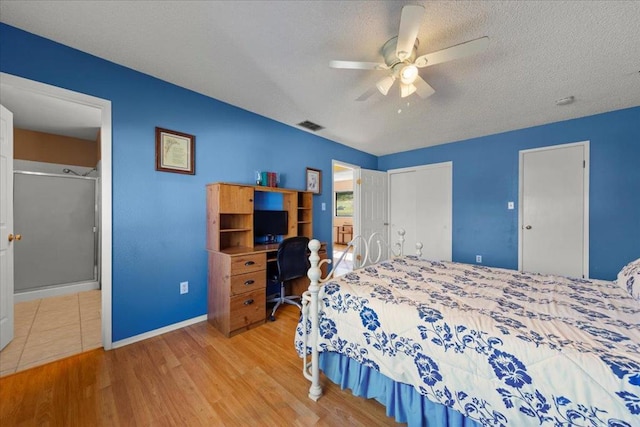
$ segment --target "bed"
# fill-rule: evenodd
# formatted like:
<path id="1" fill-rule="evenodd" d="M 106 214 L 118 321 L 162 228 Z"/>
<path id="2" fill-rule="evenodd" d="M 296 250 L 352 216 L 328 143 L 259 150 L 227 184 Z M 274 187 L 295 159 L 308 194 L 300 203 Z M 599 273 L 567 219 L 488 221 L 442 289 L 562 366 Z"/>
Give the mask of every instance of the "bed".
<path id="1" fill-rule="evenodd" d="M 377 399 L 387 407 L 387 415 L 410 425 L 447 426 L 640 426 L 640 299 L 633 291 L 634 282 L 640 288 L 640 259 L 625 267 L 628 274 L 613 281 L 577 279 L 450 262 L 437 262 L 410 255 L 392 257 L 336 278 L 320 278 L 318 240 L 312 240 L 309 275 L 311 285 L 303 297 L 303 312 L 296 331 L 295 346 L 303 361 L 303 373 L 311 382 L 309 397 L 315 400 L 321 397 L 320 370 L 332 381 L 360 396 Z"/>

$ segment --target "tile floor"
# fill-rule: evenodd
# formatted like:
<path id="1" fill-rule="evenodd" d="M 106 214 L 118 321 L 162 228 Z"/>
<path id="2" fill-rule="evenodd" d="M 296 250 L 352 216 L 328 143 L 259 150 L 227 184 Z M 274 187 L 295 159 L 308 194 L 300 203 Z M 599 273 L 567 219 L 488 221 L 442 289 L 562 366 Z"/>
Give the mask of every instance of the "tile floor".
<path id="1" fill-rule="evenodd" d="M 340 276 L 352 271 L 353 269 L 353 253 L 348 253 L 343 260 L 337 267 L 335 272 L 335 276 Z M 334 244 L 333 251 L 333 266 L 335 266 L 341 257 L 343 252 L 347 247 L 346 245 Z"/>
<path id="2" fill-rule="evenodd" d="M 0 376 L 20 371 L 102 346 L 101 337 L 101 291 L 94 290 L 61 296 L 16 303 L 14 307 L 14 339 L 0 353 Z"/>

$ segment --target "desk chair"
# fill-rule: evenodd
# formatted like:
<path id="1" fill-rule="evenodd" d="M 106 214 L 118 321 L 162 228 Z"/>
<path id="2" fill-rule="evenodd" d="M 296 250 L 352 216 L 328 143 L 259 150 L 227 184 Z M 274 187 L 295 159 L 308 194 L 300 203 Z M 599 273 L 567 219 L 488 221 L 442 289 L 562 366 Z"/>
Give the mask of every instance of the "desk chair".
<path id="1" fill-rule="evenodd" d="M 285 303 L 295 305 L 301 308 L 301 305 L 294 300 L 300 299 L 300 296 L 286 296 L 285 291 L 285 282 L 302 277 L 306 276 L 309 266 L 308 255 L 308 248 L 309 238 L 300 236 L 285 239 L 280 244 L 277 253 L 278 281 L 280 284 L 280 292 L 278 296 L 270 299 L 266 302 L 274 302 L 276 303 L 268 320 L 274 321 L 276 311 L 281 304 Z"/>

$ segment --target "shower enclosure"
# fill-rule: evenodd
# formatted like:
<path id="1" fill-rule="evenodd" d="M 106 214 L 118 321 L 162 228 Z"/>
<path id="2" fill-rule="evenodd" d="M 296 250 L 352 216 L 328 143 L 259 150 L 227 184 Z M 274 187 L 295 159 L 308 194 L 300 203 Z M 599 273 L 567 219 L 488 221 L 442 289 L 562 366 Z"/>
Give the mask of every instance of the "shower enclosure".
<path id="1" fill-rule="evenodd" d="M 14 228 L 21 231 L 23 238 L 19 245 L 14 246 L 14 291 L 17 301 L 66 293 L 64 287 L 70 292 L 99 288 L 98 277 L 98 223 L 97 196 L 98 178 L 76 174 L 72 175 L 65 170 L 66 175 L 51 173 L 14 171 Z"/>

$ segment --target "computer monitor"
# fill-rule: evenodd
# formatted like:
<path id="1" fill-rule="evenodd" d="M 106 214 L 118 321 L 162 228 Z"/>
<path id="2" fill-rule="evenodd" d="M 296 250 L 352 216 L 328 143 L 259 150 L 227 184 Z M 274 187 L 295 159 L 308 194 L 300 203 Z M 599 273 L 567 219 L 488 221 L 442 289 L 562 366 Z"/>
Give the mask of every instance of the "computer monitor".
<path id="1" fill-rule="evenodd" d="M 280 210 L 254 210 L 254 238 L 255 242 L 273 243 L 277 241 L 279 236 L 288 234 L 288 212 Z"/>

